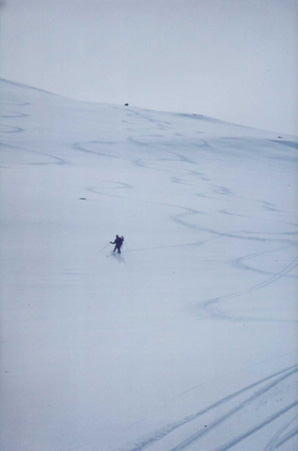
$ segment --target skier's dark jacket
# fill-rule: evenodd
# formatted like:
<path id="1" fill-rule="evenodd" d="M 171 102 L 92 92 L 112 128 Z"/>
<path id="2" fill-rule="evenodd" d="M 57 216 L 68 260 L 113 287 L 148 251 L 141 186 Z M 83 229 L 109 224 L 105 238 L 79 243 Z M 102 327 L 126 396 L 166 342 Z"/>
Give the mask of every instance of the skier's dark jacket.
<path id="1" fill-rule="evenodd" d="M 124 239 L 124 237 L 117 237 L 114 242 L 111 242 L 111 244 L 116 244 L 116 247 L 119 248 L 122 246 Z"/>

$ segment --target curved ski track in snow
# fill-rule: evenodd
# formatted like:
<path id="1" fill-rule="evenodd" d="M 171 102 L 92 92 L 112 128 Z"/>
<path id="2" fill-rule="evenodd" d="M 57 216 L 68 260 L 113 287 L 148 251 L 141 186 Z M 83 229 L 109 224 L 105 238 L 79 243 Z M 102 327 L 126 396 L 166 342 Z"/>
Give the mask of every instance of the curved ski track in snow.
<path id="1" fill-rule="evenodd" d="M 53 164 L 62 165 L 68 165 L 71 163 L 69 161 L 60 157 L 46 152 L 38 151 L 2 142 L 0 142 L 0 146 L 5 150 L 8 150 L 12 152 L 23 152 L 36 155 L 38 157 L 43 156 L 55 161 L 53 162 L 27 161 L 19 164 L 38 165 L 49 165 Z M 1 124 L 0 133 L 1 134 L 25 133 L 26 129 L 19 127 L 6 124 Z M 16 119 L 28 117 L 29 119 L 30 115 L 29 114 L 18 112 L 10 112 L 6 114 L 0 114 L 0 118 L 11 119 Z M 32 105 L 28 102 L 0 102 L 0 105 L 9 106 L 27 106 Z"/>
<path id="2" fill-rule="evenodd" d="M 221 319 L 241 321 L 282 321 L 279 319 L 269 319 L 271 318 L 263 319 L 265 318 L 260 319 L 248 317 L 249 316 L 241 317 L 227 315 L 224 311 L 214 308 L 215 305 L 227 299 L 238 297 L 242 295 L 247 294 L 265 287 L 273 283 L 283 276 L 285 276 L 295 268 L 297 267 L 298 263 L 297 264 L 298 259 L 296 258 L 287 265 L 278 273 L 273 275 L 261 283 L 255 285 L 243 290 L 229 294 L 205 301 L 199 305 L 200 307 L 206 310 L 210 313 L 212 317 L 217 317 Z M 285 321 L 297 323 L 297 320 L 287 320 Z"/>
<path id="3" fill-rule="evenodd" d="M 32 154 L 38 157 L 41 156 L 46 157 L 49 159 L 54 160 L 54 162 L 52 161 L 41 162 L 39 161 L 28 161 L 21 163 L 21 162 L 18 164 L 42 166 L 43 165 L 70 165 L 69 161 L 47 153 L 26 149 L 22 147 L 18 147 L 13 145 L 5 144 L 7 143 L 0 142 L 0 146 L 4 149 L 3 150 L 23 152 L 27 153 L 31 155 Z"/>

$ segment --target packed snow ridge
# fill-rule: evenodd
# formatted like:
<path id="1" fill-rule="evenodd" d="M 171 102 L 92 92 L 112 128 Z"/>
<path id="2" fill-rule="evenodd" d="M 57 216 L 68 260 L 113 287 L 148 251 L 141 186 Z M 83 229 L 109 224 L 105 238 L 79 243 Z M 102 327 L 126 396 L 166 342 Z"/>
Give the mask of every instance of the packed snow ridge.
<path id="1" fill-rule="evenodd" d="M 1 96 L 1 449 L 8 451 L 147 451 L 274 450 L 296 450 L 298 429 L 297 355 L 297 138 L 245 128 L 197 115 L 163 113 L 125 106 L 100 105 L 75 101 L 3 80 L 0 84 Z M 111 253 L 116 233 L 125 237 L 122 254 Z"/>

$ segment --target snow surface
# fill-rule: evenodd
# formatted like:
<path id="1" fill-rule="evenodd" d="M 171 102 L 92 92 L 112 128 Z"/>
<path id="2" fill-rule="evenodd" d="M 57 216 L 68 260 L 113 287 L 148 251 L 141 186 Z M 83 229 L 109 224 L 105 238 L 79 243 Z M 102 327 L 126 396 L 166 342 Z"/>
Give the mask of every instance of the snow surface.
<path id="1" fill-rule="evenodd" d="M 122 451 L 239 450 L 296 450 L 298 429 L 297 382 L 297 138 L 269 133 L 229 124 L 201 116 L 156 112 L 130 107 L 92 104 L 75 101 L 2 80 L 1 91 L 1 451 Z M 119 256 L 110 254 L 115 234 L 125 235 L 123 253 Z"/>

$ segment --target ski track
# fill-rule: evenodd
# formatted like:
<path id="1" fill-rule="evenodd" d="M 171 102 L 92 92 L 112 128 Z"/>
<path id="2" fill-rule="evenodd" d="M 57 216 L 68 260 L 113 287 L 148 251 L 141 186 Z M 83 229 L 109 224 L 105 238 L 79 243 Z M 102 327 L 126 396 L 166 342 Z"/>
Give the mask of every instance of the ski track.
<path id="1" fill-rule="evenodd" d="M 9 124 L 1 124 L 1 128 L 4 127 L 10 129 L 8 130 L 0 130 L 0 133 L 21 133 L 25 132 L 25 129 L 17 126 L 13 126 Z M 20 112 L 11 112 L 7 114 L 0 114 L 0 117 L 4 119 L 10 119 L 19 118 L 30 117 L 30 115 Z M 30 104 L 27 102 L 0 102 L 0 105 L 9 106 L 26 106 Z"/>
<path id="2" fill-rule="evenodd" d="M 212 299 L 205 301 L 199 305 L 200 307 L 206 310 L 210 313 L 212 317 L 218 317 L 221 319 L 237 321 L 250 320 L 258 321 L 256 318 L 231 316 L 222 311 L 216 310 L 213 306 L 224 300 L 229 299 L 253 292 L 254 291 L 261 289 L 273 283 L 294 269 L 298 264 L 298 258 L 295 259 L 287 265 L 279 272 L 273 275 L 261 283 L 255 285 L 243 290 L 236 292 Z M 272 319 L 268 318 L 266 319 L 262 318 L 258 320 L 260 321 L 272 321 Z M 288 321 L 297 323 L 297 320 L 286 320 Z M 280 321 L 280 319 L 275 319 L 274 321 Z"/>
<path id="3" fill-rule="evenodd" d="M 277 449 L 291 439 L 295 436 L 298 435 L 298 427 L 295 427 L 290 431 L 283 437 L 281 438 L 279 442 L 278 441 L 275 448 Z"/>
<path id="4" fill-rule="evenodd" d="M 51 164 L 58 165 L 68 165 L 72 164 L 70 162 L 66 160 L 48 153 L 31 150 L 1 142 L 0 143 L 0 147 L 8 149 L 12 151 L 19 151 L 39 156 L 43 156 L 48 158 L 54 160 L 54 162 L 38 162 L 34 161 L 21 163 L 18 164 L 31 165 L 53 165 Z"/>
<path id="5" fill-rule="evenodd" d="M 0 133 L 20 133 L 24 132 L 24 129 L 19 127 L 12 126 L 6 125 L 1 125 L 1 127 L 5 127 L 6 129 L 10 129 L 8 130 L 0 130 Z"/>
<path id="6" fill-rule="evenodd" d="M 248 232 L 241 232 L 237 233 L 221 232 L 217 230 L 211 228 L 207 228 L 200 225 L 189 222 L 182 219 L 194 213 L 201 213 L 197 210 L 194 210 L 188 213 L 178 214 L 173 216 L 173 220 L 183 226 L 196 230 L 206 232 L 210 232 L 208 233 L 216 235 L 219 237 L 234 238 L 238 239 L 243 240 L 266 242 L 285 242 L 289 243 L 293 246 L 297 244 L 295 241 L 287 239 L 288 240 L 279 239 L 278 237 L 274 238 L 266 238 L 258 236 L 247 236 L 243 233 L 250 233 Z M 286 236 L 289 234 L 287 233 L 279 233 L 276 235 Z M 294 232 L 289 235 L 297 235 Z"/>
<path id="7" fill-rule="evenodd" d="M 226 405 L 228 406 L 229 402 L 263 384 L 272 379 L 275 379 L 261 388 L 255 391 L 245 399 L 229 410 L 224 414 L 217 417 L 215 413 L 215 419 L 206 427 L 201 428 L 196 432 L 177 444 L 176 446 L 169 448 L 163 448 L 172 451 L 180 451 L 186 448 L 216 428 L 237 413 L 242 410 L 249 407 L 252 403 L 256 401 L 263 395 L 271 390 L 282 382 L 298 372 L 298 364 L 266 377 L 226 397 L 219 400 L 207 407 L 177 422 L 155 432 L 155 433 L 129 448 L 129 451 L 141 451 L 150 447 L 160 442 L 168 435 L 203 416 L 211 411 L 215 411 L 219 407 Z M 298 401 L 295 401 L 281 409 L 262 421 L 252 428 L 238 435 L 232 439 L 226 444 L 220 446 L 217 450 L 225 450 L 230 448 L 256 432 L 298 405 Z"/>
<path id="8" fill-rule="evenodd" d="M 293 246 L 291 246 L 287 245 L 280 248 L 274 249 L 269 251 L 250 254 L 243 256 L 237 258 L 231 261 L 232 266 L 235 266 L 235 268 L 240 269 L 246 271 L 250 271 L 261 275 L 270 276 L 274 276 L 278 274 L 276 272 L 268 271 L 267 271 L 263 269 L 260 269 L 255 266 L 249 265 L 245 262 L 248 260 L 254 259 L 260 256 L 262 256 L 277 252 L 288 248 Z M 283 274 L 283 277 L 297 279 L 297 276 L 291 274 L 285 273 L 287 274 Z"/>
<path id="9" fill-rule="evenodd" d="M 288 440 L 293 436 L 295 435 L 295 431 L 298 431 L 298 428 L 295 427 L 294 430 L 289 431 L 286 433 L 287 430 L 292 423 L 295 422 L 298 417 L 298 415 L 296 415 L 289 421 L 285 422 L 269 442 L 265 448 L 264 451 L 272 451 L 278 447 L 280 443 L 283 443 Z"/>
<path id="10" fill-rule="evenodd" d="M 14 118 L 12 119 L 17 118 L 21 118 L 30 117 L 30 115 L 24 113 L 12 112 L 9 114 L 0 114 L 1 119 L 2 118 L 9 119 Z"/>
<path id="11" fill-rule="evenodd" d="M 54 163 L 48 162 L 37 162 L 33 161 L 31 162 L 21 163 L 19 164 L 32 165 L 47 165 L 51 164 L 64 165 L 69 165 L 70 162 L 57 156 L 43 152 L 26 149 L 26 148 L 0 142 L 0 147 L 9 149 L 12 151 L 19 151 L 32 154 L 39 156 L 41 155 L 49 158 L 56 161 Z M 0 125 L 3 127 L 9 128 L 9 130 L 0 130 L 0 134 L 24 133 L 26 132 L 26 129 L 19 127 L 3 124 Z M 17 112 L 13 112 L 9 114 L 0 114 L 0 118 L 10 119 L 30 117 L 30 115 L 25 113 Z M 28 102 L 0 102 L 0 105 L 11 106 L 27 106 L 31 104 Z"/>
<path id="12" fill-rule="evenodd" d="M 75 143 L 71 146 L 73 150 L 83 152 L 87 154 L 91 154 L 103 157 L 119 160 L 123 160 L 130 161 L 130 159 L 128 158 L 124 158 L 112 155 L 107 152 L 107 153 L 99 151 L 91 150 L 86 147 L 85 146 L 89 144 L 102 144 L 102 142 L 100 141 L 90 141 L 85 143 L 81 143 L 79 142 Z M 111 143 L 105 143 L 105 145 L 111 145 Z"/>
<path id="13" fill-rule="evenodd" d="M 5 102 L 2 101 L 1 100 L 0 105 L 9 106 L 28 106 L 32 104 L 28 102 L 7 101 Z M 0 79 L 1 81 L 3 80 L 1 79 Z"/>
<path id="14" fill-rule="evenodd" d="M 251 429 L 236 437 L 231 441 L 216 449 L 216 451 L 224 451 L 230 449 L 239 443 L 269 424 L 286 413 L 290 410 L 291 410 L 298 405 L 298 401 L 295 401 L 288 405 L 284 408 L 274 413 L 274 414 L 267 418 L 257 426 L 252 428 Z"/>

